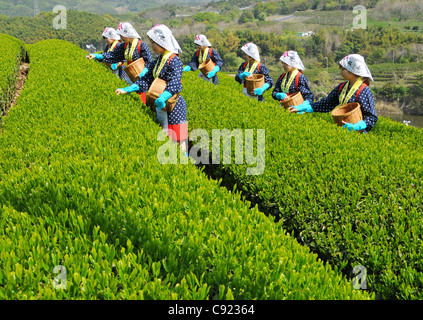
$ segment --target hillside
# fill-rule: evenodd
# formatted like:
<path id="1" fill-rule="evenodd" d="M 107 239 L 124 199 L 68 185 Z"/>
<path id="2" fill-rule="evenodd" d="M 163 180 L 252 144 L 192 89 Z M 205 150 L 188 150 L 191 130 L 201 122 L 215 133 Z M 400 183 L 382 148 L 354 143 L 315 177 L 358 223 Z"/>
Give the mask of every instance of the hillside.
<path id="1" fill-rule="evenodd" d="M 8 16 L 22 16 L 31 17 L 42 11 L 51 12 L 55 6 L 62 5 L 69 9 L 84 11 L 100 14 L 116 14 L 130 12 L 136 12 L 148 9 L 171 5 L 203 5 L 211 0 L 158 0 L 154 1 L 142 0 L 106 0 L 102 1 L 98 0 L 17 0 L 0 0 L 0 14 Z"/>
<path id="2" fill-rule="evenodd" d="M 348 5 L 339 7 L 315 6 L 311 0 L 306 7 L 294 7 L 303 11 L 293 12 L 294 6 L 300 1 L 292 1 L 289 15 L 283 1 L 254 2 L 238 0 L 237 1 L 197 2 L 198 6 L 170 5 L 155 9 L 146 7 L 140 12 L 129 12 L 117 14 L 98 14 L 68 9 L 67 14 L 68 25 L 66 30 L 57 30 L 52 27 L 52 21 L 55 16 L 53 12 L 42 12 L 36 17 L 0 17 L 0 30 L 29 43 L 51 38 L 67 40 L 86 50 L 86 45 L 93 44 L 96 50 L 102 50 L 104 45 L 101 33 L 106 26 L 116 26 L 121 21 L 130 21 L 142 35 L 154 24 L 165 22 L 173 31 L 183 50 L 181 57 L 184 63 L 188 62 L 195 47 L 191 41 L 196 34 L 204 32 L 226 62 L 222 71 L 231 73 L 235 72 L 242 61 L 240 46 L 246 42 L 254 42 L 259 46 L 262 59 L 269 68 L 273 78 L 279 77 L 281 70 L 279 58 L 284 50 L 295 50 L 299 53 L 307 69 L 307 75 L 318 98 L 325 96 L 333 85 L 340 80 L 336 62 L 350 52 L 362 54 L 374 73 L 375 81 L 372 85 L 378 102 L 378 109 L 394 113 L 423 114 L 423 102 L 421 60 L 423 49 L 423 19 L 413 13 L 421 7 L 421 1 L 410 2 L 398 8 L 398 1 L 374 1 L 367 11 L 368 21 L 365 29 L 352 29 L 355 14 L 351 8 L 355 1 L 347 1 Z M 311 30 L 313 36 L 298 36 Z M 21 0 L 19 5 L 24 5 L 27 1 Z M 77 6 L 78 1 L 68 2 Z M 42 4 L 47 2 L 39 1 L 40 10 Z"/>
<path id="3" fill-rule="evenodd" d="M 31 63 L 31 71 L 18 102 L 4 120 L 0 136 L 0 253 L 0 299 L 87 300 L 234 300 L 293 300 L 374 299 L 374 293 L 357 290 L 352 284 L 351 278 L 319 259 L 317 255 L 286 232 L 281 224 L 277 224 L 241 198 L 239 191 L 222 188 L 219 181 L 211 180 L 191 162 L 183 165 L 164 164 L 157 160 L 163 144 L 156 139 L 161 130 L 151 117 L 151 110 L 140 102 L 138 95 L 118 96 L 110 89 L 121 85 L 122 81 L 113 75 L 100 64 L 85 58 L 85 52 L 69 42 L 58 40 L 47 40 L 26 46 Z M 52 280 L 58 266 L 67 273 L 60 284 Z M 14 66 L 17 62 L 0 55 L 0 63 Z M 10 47 L 10 37 L 0 35 L 0 39 Z M 18 47 L 10 56 L 14 57 L 20 53 Z"/>

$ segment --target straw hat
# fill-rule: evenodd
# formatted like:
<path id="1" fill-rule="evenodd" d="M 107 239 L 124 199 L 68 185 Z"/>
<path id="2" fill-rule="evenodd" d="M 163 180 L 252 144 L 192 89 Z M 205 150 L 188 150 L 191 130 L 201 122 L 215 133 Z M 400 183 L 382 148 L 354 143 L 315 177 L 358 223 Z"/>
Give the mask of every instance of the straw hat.
<path id="1" fill-rule="evenodd" d="M 117 31 L 118 35 L 123 36 L 129 38 L 136 38 L 141 39 L 140 35 L 138 33 L 133 27 L 130 23 L 126 22 L 122 22 L 124 23 L 120 23 L 117 29 Z"/>
<path id="2" fill-rule="evenodd" d="M 121 39 L 119 35 L 114 28 L 106 27 L 102 34 L 103 37 L 115 40 L 121 40 Z"/>
<path id="3" fill-rule="evenodd" d="M 258 48 L 254 43 L 246 43 L 241 49 L 242 51 L 255 60 L 259 62 L 261 61 L 260 58 L 260 56 Z"/>
<path id="4" fill-rule="evenodd" d="M 339 63 L 339 64 L 350 72 L 358 76 L 365 77 L 367 77 L 374 81 L 370 72 L 365 62 L 365 60 L 363 56 L 356 54 L 352 54 L 345 56 Z"/>
<path id="5" fill-rule="evenodd" d="M 285 52 L 284 52 L 280 58 L 280 60 L 288 65 L 302 71 L 306 70 L 297 52 L 295 51 L 290 50 Z"/>

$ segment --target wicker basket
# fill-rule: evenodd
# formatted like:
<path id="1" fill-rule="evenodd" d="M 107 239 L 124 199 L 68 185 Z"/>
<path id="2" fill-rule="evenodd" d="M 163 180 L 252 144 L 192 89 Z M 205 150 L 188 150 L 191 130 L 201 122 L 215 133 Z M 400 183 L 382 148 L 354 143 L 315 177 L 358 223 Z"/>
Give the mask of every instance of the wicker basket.
<path id="1" fill-rule="evenodd" d="M 198 69 L 207 77 L 207 74 L 214 69 L 215 65 L 215 63 L 209 58 L 204 62 L 200 64 Z"/>
<path id="2" fill-rule="evenodd" d="M 247 93 L 250 95 L 254 95 L 254 90 L 263 86 L 265 82 L 265 78 L 263 74 L 254 74 L 245 78 Z"/>
<path id="3" fill-rule="evenodd" d="M 162 79 L 158 78 L 156 78 L 152 83 L 149 89 L 146 94 L 146 103 L 154 112 L 156 108 L 155 101 L 164 91 L 167 83 Z M 176 94 L 175 94 L 166 101 L 166 105 L 164 109 L 168 112 L 171 112 L 176 104 L 180 94 L 178 93 Z"/>
<path id="4" fill-rule="evenodd" d="M 354 124 L 358 122 L 363 119 L 360 104 L 356 102 L 352 102 L 341 106 L 333 110 L 331 114 L 335 122 L 338 126 L 342 126 L 345 124 L 341 121 L 343 121 Z"/>
<path id="5" fill-rule="evenodd" d="M 113 64 L 109 63 L 103 61 L 104 64 L 110 69 L 111 69 L 111 65 Z M 121 62 L 120 61 L 117 65 L 117 69 L 122 66 L 123 63 Z"/>
<path id="6" fill-rule="evenodd" d="M 282 100 L 280 101 L 280 105 L 286 109 L 287 109 L 292 106 L 297 106 L 303 103 L 304 101 L 304 100 L 300 91 L 293 93 L 287 93 L 287 95 L 286 100 Z"/>
<path id="7" fill-rule="evenodd" d="M 134 82 L 138 79 L 141 72 L 144 68 L 145 66 L 145 62 L 143 58 L 140 58 L 130 64 L 124 68 L 125 73 L 128 75 L 132 82 Z"/>

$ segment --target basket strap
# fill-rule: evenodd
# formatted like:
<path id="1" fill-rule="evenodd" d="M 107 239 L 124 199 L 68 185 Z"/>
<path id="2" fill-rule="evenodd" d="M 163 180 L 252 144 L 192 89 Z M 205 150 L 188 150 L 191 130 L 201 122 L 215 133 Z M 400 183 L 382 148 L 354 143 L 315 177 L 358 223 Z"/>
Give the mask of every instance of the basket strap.
<path id="1" fill-rule="evenodd" d="M 358 90 L 357 91 L 357 96 L 356 94 L 357 100 L 358 102 L 359 96 L 361 92 L 367 85 L 366 83 L 362 83 L 362 84 Z M 343 87 L 347 82 L 345 82 L 341 84 L 338 91 L 341 92 L 341 91 Z"/>
<path id="2" fill-rule="evenodd" d="M 174 53 L 169 57 L 168 61 L 167 65 L 168 63 L 168 67 L 169 65 L 171 60 L 176 56 L 178 56 Z"/>
<path id="3" fill-rule="evenodd" d="M 297 75 L 295 79 L 296 90 L 298 91 L 299 79 L 301 74 L 301 70 Z M 284 77 L 285 77 L 286 73 L 283 73 L 280 77 L 279 79 L 281 82 Z"/>
<path id="4" fill-rule="evenodd" d="M 348 81 L 344 82 L 340 85 L 338 92 L 342 92 L 341 91 L 343 87 Z"/>
<path id="5" fill-rule="evenodd" d="M 296 90 L 298 91 L 298 87 L 300 75 L 301 75 L 301 71 L 299 71 L 296 77 L 295 82 L 296 86 Z"/>
<path id="6" fill-rule="evenodd" d="M 139 39 L 137 47 L 140 57 L 141 57 L 141 50 L 140 48 L 142 41 L 143 40 Z M 125 51 L 128 43 L 125 43 L 124 45 L 124 49 Z M 128 66 L 133 62 L 135 61 L 127 61 L 128 65 Z"/>
<path id="7" fill-rule="evenodd" d="M 357 91 L 357 102 L 359 98 L 359 96 L 361 92 L 367 85 L 368 84 L 363 83 Z"/>
<path id="8" fill-rule="evenodd" d="M 138 51 L 141 58 L 141 49 L 140 48 L 142 41 L 143 40 L 139 39 L 138 44 Z"/>

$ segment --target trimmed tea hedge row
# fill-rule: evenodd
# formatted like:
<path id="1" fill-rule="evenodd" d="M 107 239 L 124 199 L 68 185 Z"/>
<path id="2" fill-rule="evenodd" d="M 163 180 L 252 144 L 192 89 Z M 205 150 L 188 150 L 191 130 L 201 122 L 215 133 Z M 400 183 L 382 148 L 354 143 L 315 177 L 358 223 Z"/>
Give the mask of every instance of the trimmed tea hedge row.
<path id="1" fill-rule="evenodd" d="M 189 130 L 206 129 L 210 137 L 215 129 L 265 129 L 265 169 L 262 175 L 247 175 L 246 169 L 255 165 L 235 164 L 234 156 L 231 164 L 211 165 L 205 167 L 215 178 L 220 178 L 231 189 L 235 184 L 245 197 L 268 214 L 280 218 L 286 230 L 325 261 L 352 277 L 353 268 L 360 265 L 366 268 L 367 273 L 368 289 L 385 299 L 423 299 L 423 197 L 421 191 L 423 187 L 423 130 L 409 127 L 381 117 L 374 130 L 367 134 L 360 134 L 337 127 L 329 114 L 309 114 L 303 115 L 289 114 L 272 99 L 268 91 L 265 95 L 266 102 L 260 103 L 243 95 L 241 86 L 231 77 L 220 74 L 220 85 L 214 86 L 198 78 L 197 73 L 186 73 L 183 78 L 185 97 L 189 106 Z M 232 155 L 235 148 L 233 142 Z"/>
<path id="2" fill-rule="evenodd" d="M 15 83 L 17 75 L 19 70 L 20 62 L 23 57 L 25 53 L 25 44 L 21 41 L 11 36 L 4 34 L 0 34 L 0 44 L 1 42 L 0 51 L 0 117 L 12 101 L 15 91 Z"/>
<path id="3" fill-rule="evenodd" d="M 31 62 L 31 73 L 17 104 L 6 119 L 0 139 L 0 201 L 3 227 L 0 236 L 0 247 L 4 248 L 0 262 L 0 295 L 4 298 L 100 299 L 107 298 L 191 299 L 368 299 L 374 296 L 353 288 L 351 283 L 284 232 L 281 224 L 275 224 L 259 211 L 243 201 L 239 192 L 229 192 L 191 164 L 159 164 L 157 157 L 158 151 L 168 142 L 156 141 L 160 127 L 153 122 L 147 108 L 141 105 L 138 95 L 116 96 L 113 91 L 124 84 L 100 65 L 87 60 L 83 51 L 71 44 L 57 40 L 47 40 L 28 46 Z M 52 271 L 56 265 L 62 265 L 67 270 L 67 289 L 52 288 L 56 275 Z"/>
<path id="4" fill-rule="evenodd" d="M 160 262 L 153 262 L 145 256 L 142 250 L 135 250 L 129 239 L 123 248 L 107 242 L 107 237 L 97 225 L 90 231 L 83 215 L 79 215 L 74 211 L 61 211 L 54 220 L 49 215 L 39 216 L 17 211 L 9 207 L 1 208 L 0 253 L 2 269 L 0 273 L 0 299 L 93 299 L 174 299 L 181 297 L 205 298 L 208 287 L 197 288 L 188 286 L 188 281 L 195 281 L 195 276 L 188 275 L 182 282 L 175 285 L 160 277 Z"/>

